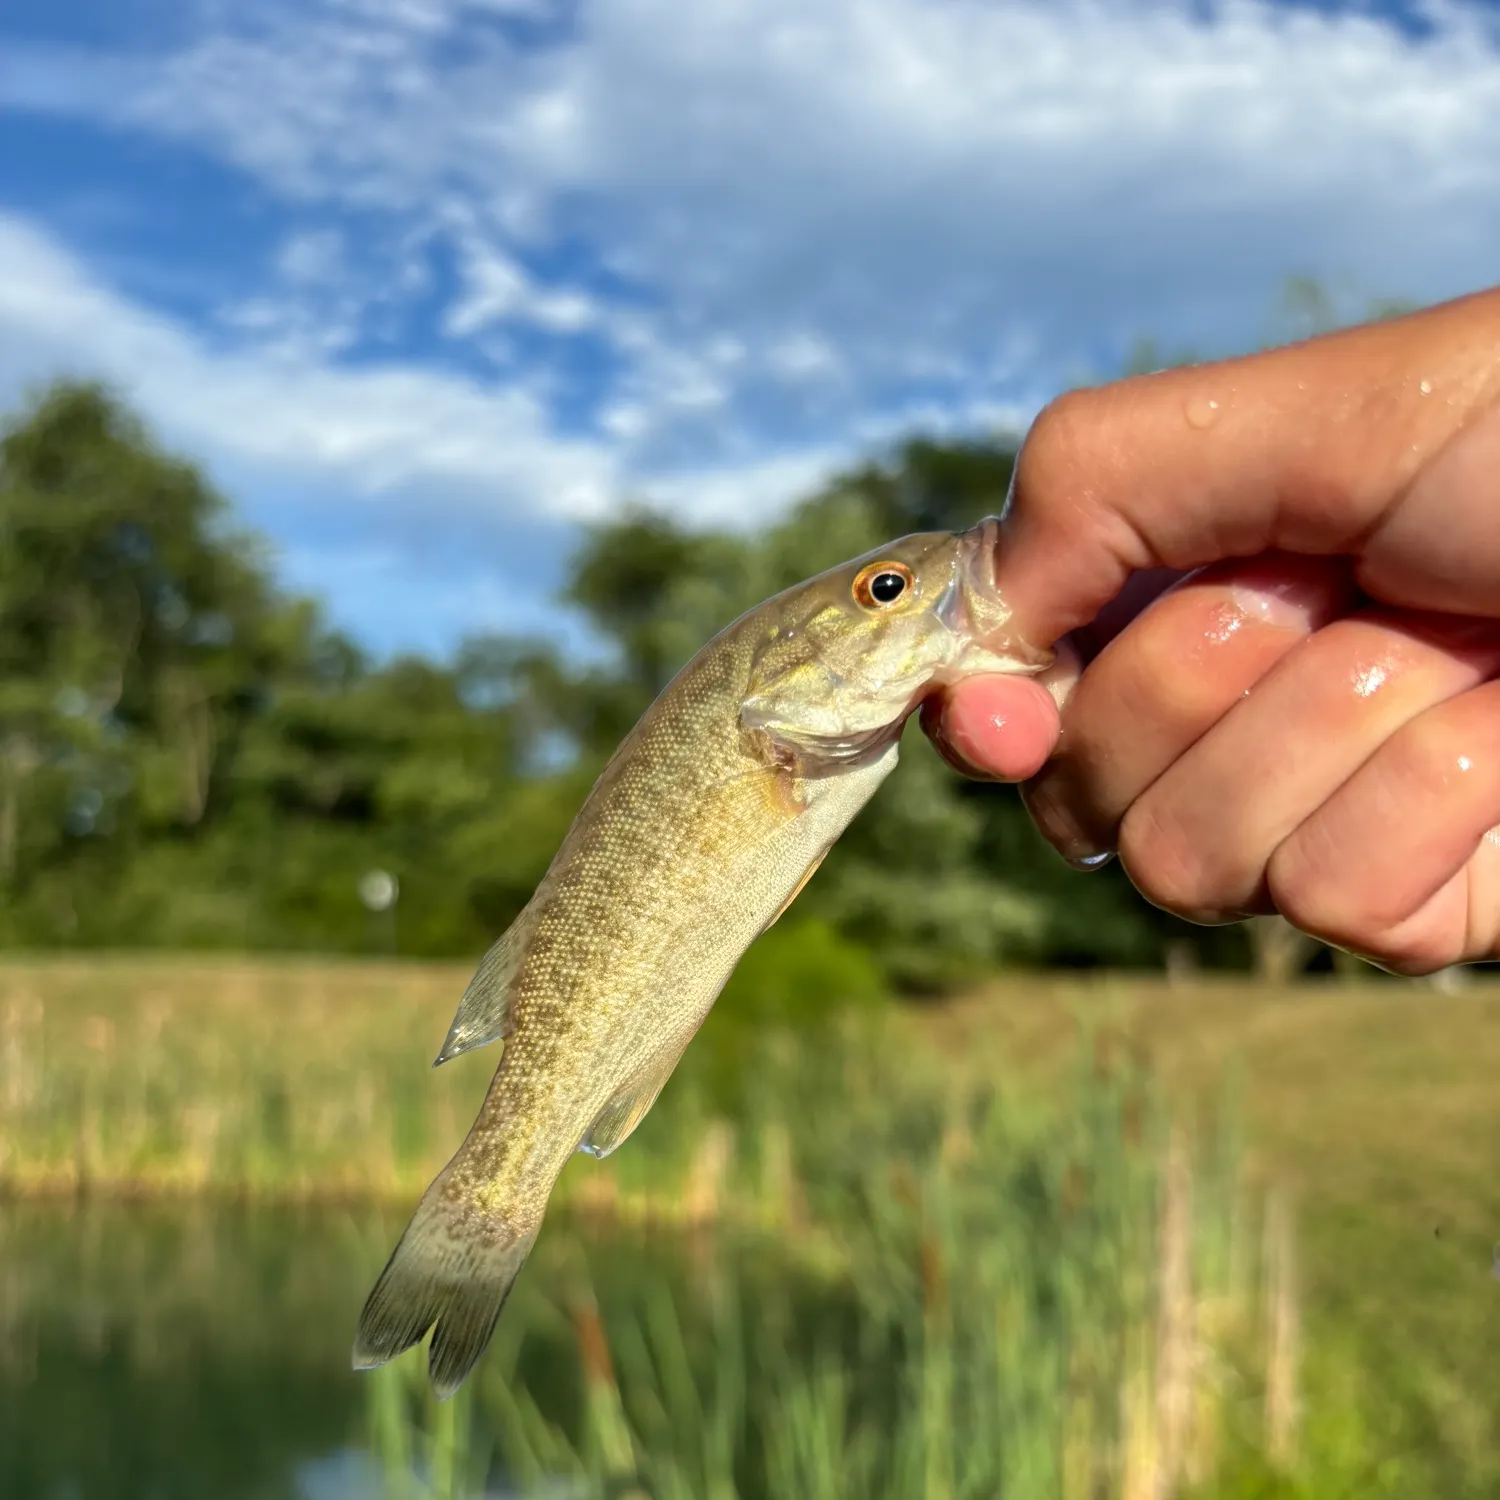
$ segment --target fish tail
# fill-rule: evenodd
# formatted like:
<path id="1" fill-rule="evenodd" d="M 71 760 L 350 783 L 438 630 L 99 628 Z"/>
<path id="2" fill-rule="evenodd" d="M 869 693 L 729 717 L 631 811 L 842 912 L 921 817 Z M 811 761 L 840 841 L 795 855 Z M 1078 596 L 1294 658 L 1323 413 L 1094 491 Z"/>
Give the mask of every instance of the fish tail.
<path id="1" fill-rule="evenodd" d="M 370 1369 L 387 1362 L 416 1344 L 432 1329 L 428 1363 L 431 1384 L 438 1399 L 446 1399 L 460 1387 L 487 1346 L 516 1277 L 536 1237 L 537 1225 L 518 1228 L 500 1219 L 487 1219 L 443 1196 L 441 1178 L 428 1191 L 370 1293 L 360 1317 L 351 1360 L 355 1369 Z"/>

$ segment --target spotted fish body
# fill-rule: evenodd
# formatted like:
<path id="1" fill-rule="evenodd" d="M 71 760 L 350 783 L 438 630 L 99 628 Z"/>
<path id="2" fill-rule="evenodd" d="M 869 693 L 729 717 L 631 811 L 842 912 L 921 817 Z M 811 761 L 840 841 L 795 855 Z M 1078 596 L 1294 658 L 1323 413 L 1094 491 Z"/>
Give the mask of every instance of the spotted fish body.
<path id="1" fill-rule="evenodd" d="M 627 736 L 599 778 L 527 907 L 484 959 L 464 996 L 438 1062 L 503 1036 L 505 1048 L 486 1099 L 464 1143 L 428 1189 L 365 1305 L 354 1349 L 356 1367 L 380 1365 L 433 1331 L 428 1368 L 440 1396 L 456 1390 L 488 1343 L 505 1297 L 538 1231 L 556 1178 L 575 1149 L 607 1156 L 642 1120 L 748 945 L 781 914 L 849 823 L 894 768 L 904 719 L 931 688 L 977 671 L 1037 671 L 1049 658 L 1005 636 L 1006 612 L 993 587 L 994 522 L 967 532 L 910 536 L 778 595 L 727 627 L 688 663 Z"/>

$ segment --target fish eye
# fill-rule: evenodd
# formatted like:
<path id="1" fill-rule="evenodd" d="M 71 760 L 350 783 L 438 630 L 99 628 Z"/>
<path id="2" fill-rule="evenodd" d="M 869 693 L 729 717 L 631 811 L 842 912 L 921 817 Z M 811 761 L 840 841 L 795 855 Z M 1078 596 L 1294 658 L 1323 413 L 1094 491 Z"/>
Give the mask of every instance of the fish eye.
<path id="1" fill-rule="evenodd" d="M 853 594 L 856 601 L 865 608 L 881 609 L 889 607 L 902 597 L 913 584 L 913 576 L 909 568 L 899 562 L 878 562 L 863 568 L 854 581 Z"/>

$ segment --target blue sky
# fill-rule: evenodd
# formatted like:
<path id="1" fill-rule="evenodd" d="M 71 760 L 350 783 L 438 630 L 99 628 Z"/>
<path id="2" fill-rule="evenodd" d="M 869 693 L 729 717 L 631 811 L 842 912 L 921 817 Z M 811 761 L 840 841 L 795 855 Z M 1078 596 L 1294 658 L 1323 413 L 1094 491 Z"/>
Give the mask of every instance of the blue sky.
<path id="1" fill-rule="evenodd" d="M 166 441 L 195 455 L 280 551 L 283 577 L 326 597 L 335 618 L 377 650 L 444 650 L 473 629 L 578 637 L 550 598 L 578 523 L 647 497 L 691 521 L 748 526 L 902 433 L 1016 430 L 1059 388 L 1113 372 L 1139 336 L 1212 355 L 1266 340 L 1286 277 L 1313 274 L 1351 311 L 1375 296 L 1432 300 L 1500 281 L 1500 29 L 1494 4 L 1308 4 L 1261 0 L 238 0 L 13 0 L 0 10 L 0 407 L 53 373 L 101 374 L 126 392 Z"/>

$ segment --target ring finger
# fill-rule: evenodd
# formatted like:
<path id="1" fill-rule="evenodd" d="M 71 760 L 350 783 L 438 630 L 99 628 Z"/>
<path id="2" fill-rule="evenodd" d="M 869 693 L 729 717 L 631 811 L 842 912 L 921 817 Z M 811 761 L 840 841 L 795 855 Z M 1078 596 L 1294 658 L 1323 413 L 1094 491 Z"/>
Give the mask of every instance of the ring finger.
<path id="1" fill-rule="evenodd" d="M 1500 819 L 1500 762 L 1494 726 L 1500 721 L 1500 682 L 1489 682 L 1422 712 L 1391 737 L 1323 804 L 1277 847 L 1267 866 L 1267 885 L 1277 908 L 1304 931 L 1398 970 L 1419 973 L 1495 954 L 1500 931 L 1500 849 L 1493 832 Z"/>

